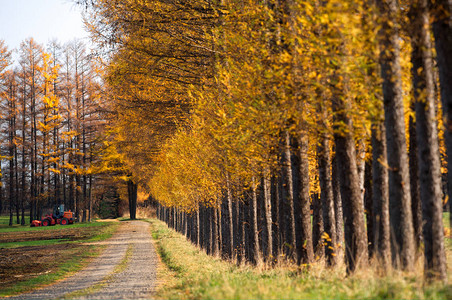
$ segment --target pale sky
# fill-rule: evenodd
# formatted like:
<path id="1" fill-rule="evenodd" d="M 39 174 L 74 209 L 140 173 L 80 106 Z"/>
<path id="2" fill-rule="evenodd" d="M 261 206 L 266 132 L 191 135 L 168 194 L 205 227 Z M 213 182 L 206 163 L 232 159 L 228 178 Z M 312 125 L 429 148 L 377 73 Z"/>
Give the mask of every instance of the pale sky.
<path id="1" fill-rule="evenodd" d="M 82 8 L 77 6 L 70 0 L 0 0 L 0 39 L 4 40 L 9 49 L 18 48 L 23 40 L 29 37 L 33 37 L 36 42 L 45 45 L 51 40 L 55 38 L 61 43 L 67 42 L 77 38 L 83 38 L 85 43 L 89 43 L 88 34 L 84 29 L 81 12 Z"/>

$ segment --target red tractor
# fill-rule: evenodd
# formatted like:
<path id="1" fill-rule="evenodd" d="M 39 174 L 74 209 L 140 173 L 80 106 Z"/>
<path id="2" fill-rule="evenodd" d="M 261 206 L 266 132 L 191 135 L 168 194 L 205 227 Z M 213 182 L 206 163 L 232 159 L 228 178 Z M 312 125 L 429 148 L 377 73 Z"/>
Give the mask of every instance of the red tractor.
<path id="1" fill-rule="evenodd" d="M 62 205 L 56 205 L 52 214 L 48 214 L 43 217 L 42 220 L 34 220 L 32 221 L 30 226 L 32 227 L 45 226 L 52 226 L 57 224 L 64 225 L 72 224 L 74 223 L 73 214 L 70 210 L 68 211 L 64 211 L 64 204 L 60 204 Z"/>

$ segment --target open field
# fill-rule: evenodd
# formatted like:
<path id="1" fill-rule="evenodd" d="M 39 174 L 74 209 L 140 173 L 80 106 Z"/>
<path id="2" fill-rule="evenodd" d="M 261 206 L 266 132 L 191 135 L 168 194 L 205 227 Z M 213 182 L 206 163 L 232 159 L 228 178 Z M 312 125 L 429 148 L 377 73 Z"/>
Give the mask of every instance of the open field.
<path id="1" fill-rule="evenodd" d="M 28 226 L 18 226 L 10 227 L 1 222 L 0 229 L 0 297 L 14 293 L 27 291 L 39 285 L 45 285 L 69 275 L 82 268 L 90 258 L 96 256 L 102 247 L 88 244 L 89 242 L 103 240 L 111 236 L 116 228 L 117 223 L 105 222 L 81 223 L 65 226 L 36 227 L 32 229 Z M 1 217 L 2 222 L 5 217 Z"/>
<path id="2" fill-rule="evenodd" d="M 164 282 L 158 291 L 158 297 L 162 299 L 452 299 L 452 277 L 450 273 L 447 285 L 438 284 L 426 285 L 422 278 L 423 269 L 420 261 L 416 267 L 415 273 L 403 274 L 396 272 L 387 276 L 379 275 L 374 265 L 364 272 L 347 277 L 343 268 L 329 269 L 320 264 L 315 264 L 309 267 L 279 266 L 273 269 L 263 267 L 239 266 L 207 255 L 189 242 L 183 236 L 167 227 L 165 223 L 152 219 L 151 226 L 157 249 L 161 256 L 164 266 L 160 270 L 160 281 Z M 448 265 L 452 266 L 452 245 L 449 238 L 447 244 Z"/>

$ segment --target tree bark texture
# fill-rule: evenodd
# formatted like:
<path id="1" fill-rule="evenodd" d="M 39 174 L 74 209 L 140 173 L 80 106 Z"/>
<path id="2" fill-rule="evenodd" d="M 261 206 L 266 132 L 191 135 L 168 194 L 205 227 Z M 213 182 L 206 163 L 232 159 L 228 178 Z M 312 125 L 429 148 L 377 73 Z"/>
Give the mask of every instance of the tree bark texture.
<path id="1" fill-rule="evenodd" d="M 280 213 L 281 219 L 284 218 L 283 227 L 279 229 L 284 231 L 283 238 L 284 236 L 284 252 L 288 259 L 293 259 L 295 252 L 295 239 L 296 241 L 295 232 L 294 207 L 293 179 L 291 159 L 290 133 L 286 130 L 283 134 L 281 162 L 282 166 L 281 174 L 282 202 L 282 210 Z"/>
<path id="2" fill-rule="evenodd" d="M 408 159 L 406 144 L 402 90 L 400 58 L 400 50 L 398 28 L 395 22 L 398 11 L 396 0 L 378 0 L 381 20 L 380 41 L 380 60 L 381 74 L 383 81 L 383 98 L 385 117 L 387 148 L 389 171 L 389 195 L 391 230 L 391 243 L 393 259 L 393 264 L 404 269 L 412 269 L 414 265 L 414 237 L 412 220 L 410 186 Z"/>
<path id="3" fill-rule="evenodd" d="M 137 197 L 137 191 L 138 187 L 136 183 L 134 183 L 130 178 L 127 182 L 128 186 L 129 210 L 130 216 L 131 221 L 136 219 Z"/>
<path id="4" fill-rule="evenodd" d="M 364 221 L 364 214 L 363 199 L 359 185 L 359 178 L 357 168 L 355 142 L 353 136 L 353 126 L 351 118 L 347 113 L 350 109 L 350 100 L 347 98 L 346 91 L 336 90 L 333 100 L 333 108 L 335 120 L 335 129 L 334 138 L 336 146 L 336 157 L 341 190 L 341 196 L 343 208 L 344 220 L 345 248 L 345 254 L 347 269 L 348 273 L 367 264 L 368 255 L 367 244 L 367 239 Z M 344 124 L 346 128 L 341 128 L 338 124 Z"/>
<path id="5" fill-rule="evenodd" d="M 318 146 L 317 151 L 319 168 L 320 196 L 322 208 L 324 231 L 327 235 L 324 242 L 325 246 L 325 254 L 329 265 L 334 265 L 336 262 L 336 229 L 334 209 L 333 189 L 332 185 L 331 168 L 330 141 L 326 133 L 320 133 L 320 143 Z"/>
<path id="6" fill-rule="evenodd" d="M 423 227 L 425 258 L 425 270 L 427 278 L 436 278 L 447 281 L 446 266 L 446 259 L 444 245 L 444 235 L 442 219 L 442 202 L 440 158 L 437 127 L 436 122 L 435 97 L 433 77 L 432 48 L 429 27 L 429 14 L 427 8 L 427 0 L 417 0 L 412 4 L 413 18 L 413 41 L 416 46 L 413 51 L 413 59 L 420 63 L 413 64 L 413 78 L 413 84 L 416 103 L 416 127 L 418 147 L 419 177 L 424 226 Z"/>
<path id="7" fill-rule="evenodd" d="M 341 194 L 340 191 L 340 186 L 338 170 L 337 165 L 336 156 L 334 156 L 332 162 L 332 181 L 333 187 L 334 205 L 336 221 L 336 238 L 337 242 L 335 247 L 338 261 L 342 261 L 344 256 L 344 225 Z"/>
<path id="8" fill-rule="evenodd" d="M 445 136 L 447 149 L 448 163 L 448 191 L 449 199 L 452 199 L 452 83 L 452 52 L 452 3 L 448 0 L 430 0 L 429 3 L 431 14 L 433 21 L 432 25 L 435 42 L 435 47 L 437 55 L 437 62 L 439 70 L 440 91 L 444 118 L 445 120 Z M 449 201 L 450 211 L 452 211 L 452 201 Z M 450 223 L 452 227 L 452 212 L 450 215 Z"/>

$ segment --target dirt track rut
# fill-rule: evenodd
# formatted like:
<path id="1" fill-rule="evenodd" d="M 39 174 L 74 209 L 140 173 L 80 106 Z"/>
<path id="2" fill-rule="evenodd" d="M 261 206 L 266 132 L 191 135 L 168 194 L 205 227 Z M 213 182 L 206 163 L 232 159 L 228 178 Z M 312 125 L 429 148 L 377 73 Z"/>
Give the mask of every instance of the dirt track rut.
<path id="1" fill-rule="evenodd" d="M 85 293 L 80 299 L 147 299 L 152 298 L 156 280 L 156 273 L 158 258 L 151 239 L 149 227 L 149 223 L 141 221 L 129 221 L 121 225 L 117 233 L 110 239 L 104 242 L 107 246 L 103 253 L 92 262 L 84 269 L 70 277 L 55 284 L 32 292 L 9 298 L 7 299 L 54 299 L 68 297 L 73 298 L 71 294 L 80 291 L 86 292 L 86 288 L 95 287 L 90 295 Z M 121 263 L 120 272 L 114 272 L 116 267 Z"/>

